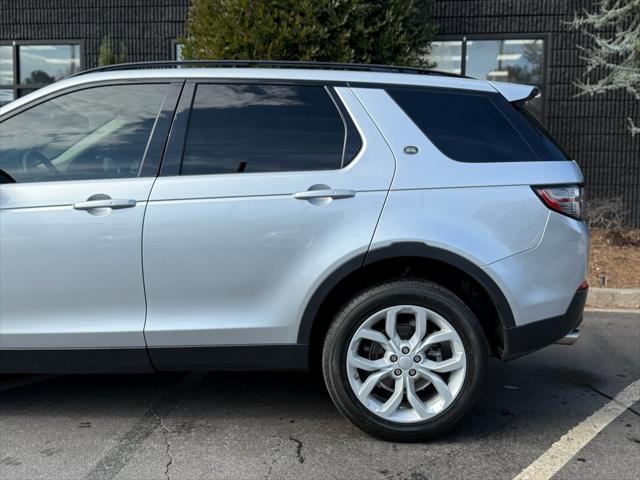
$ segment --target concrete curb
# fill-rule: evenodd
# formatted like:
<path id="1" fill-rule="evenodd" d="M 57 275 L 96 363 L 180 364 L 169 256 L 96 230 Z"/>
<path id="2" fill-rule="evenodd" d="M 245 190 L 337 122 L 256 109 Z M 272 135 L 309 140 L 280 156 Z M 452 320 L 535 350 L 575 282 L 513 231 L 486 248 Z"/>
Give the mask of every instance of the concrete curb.
<path id="1" fill-rule="evenodd" d="M 591 288 L 590 286 L 586 304 L 588 308 L 623 309 L 640 309 L 640 288 L 627 289 L 619 288 Z"/>

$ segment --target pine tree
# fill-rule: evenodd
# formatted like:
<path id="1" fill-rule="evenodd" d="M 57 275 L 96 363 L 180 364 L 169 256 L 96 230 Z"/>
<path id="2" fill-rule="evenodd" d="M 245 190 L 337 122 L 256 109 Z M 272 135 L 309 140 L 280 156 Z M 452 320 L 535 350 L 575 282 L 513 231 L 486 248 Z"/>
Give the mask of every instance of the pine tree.
<path id="1" fill-rule="evenodd" d="M 188 16 L 183 51 L 184 58 L 193 60 L 216 59 L 292 60 L 372 63 L 427 66 L 430 41 L 435 32 L 435 25 L 428 15 L 427 0 L 193 0 Z"/>
<path id="2" fill-rule="evenodd" d="M 114 49 L 113 42 L 109 36 L 104 36 L 99 47 L 98 62 L 98 66 L 104 66 L 124 62 L 126 58 L 126 48 L 123 42 L 119 43 L 118 53 Z"/>

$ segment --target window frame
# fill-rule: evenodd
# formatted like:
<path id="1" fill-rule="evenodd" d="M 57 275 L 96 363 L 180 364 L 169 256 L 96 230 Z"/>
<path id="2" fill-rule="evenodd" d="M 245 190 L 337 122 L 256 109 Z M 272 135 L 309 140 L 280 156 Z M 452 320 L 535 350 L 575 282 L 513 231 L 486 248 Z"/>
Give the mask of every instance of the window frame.
<path id="1" fill-rule="evenodd" d="M 176 61 L 180 61 L 183 59 L 178 58 L 177 53 L 178 44 L 184 46 L 184 44 L 179 41 L 177 40 L 179 39 L 172 39 L 171 42 L 171 59 Z"/>
<path id="2" fill-rule="evenodd" d="M 0 125 L 5 121 L 30 109 L 56 98 L 79 91 L 102 87 L 138 84 L 167 84 L 167 92 L 160 106 L 153 126 L 149 136 L 137 175 L 130 178 L 155 177 L 159 176 L 165 150 L 183 88 L 184 79 L 157 77 L 159 78 L 147 78 L 97 81 L 79 84 L 56 91 L 40 97 L 5 114 L 0 117 Z M 20 182 L 20 184 L 36 184 L 41 182 Z M 61 182 L 74 180 L 51 180 Z M 85 182 L 94 180 L 81 180 Z"/>
<path id="3" fill-rule="evenodd" d="M 316 80 L 298 80 L 255 78 L 186 78 L 180 99 L 176 109 L 163 158 L 159 176 L 201 177 L 205 175 L 181 175 L 181 168 L 185 151 L 189 122 L 197 88 L 201 84 L 211 84 L 272 85 L 295 86 L 314 86 L 323 89 L 336 110 L 336 112 L 343 122 L 350 122 L 353 126 L 353 131 L 359 136 L 359 148 L 350 160 L 346 162 L 338 169 L 314 170 L 285 170 L 284 173 L 301 174 L 316 172 L 339 171 L 350 167 L 355 163 L 365 144 L 362 134 L 355 121 L 349 113 L 334 89 L 339 86 L 347 86 L 346 82 L 324 82 Z M 257 175 L 271 174 L 275 172 L 247 172 L 242 175 Z M 220 173 L 211 175 L 235 175 L 238 173 Z M 347 137 L 347 130 L 345 126 L 345 142 Z M 342 115 L 349 115 L 347 119 Z"/>
<path id="4" fill-rule="evenodd" d="M 30 90 L 39 89 L 50 84 L 28 84 L 20 83 L 20 70 L 19 47 L 24 46 L 59 45 L 77 45 L 79 49 L 79 62 L 78 71 L 82 71 L 85 66 L 84 56 L 85 48 L 85 40 L 67 39 L 69 40 L 43 40 L 24 40 L 0 41 L 0 46 L 12 46 L 13 72 L 13 84 L 5 84 L 0 85 L 0 89 L 12 89 L 15 100 L 20 98 L 18 94 L 24 90 Z"/>
<path id="5" fill-rule="evenodd" d="M 542 79 L 540 86 L 542 93 L 541 123 L 546 121 L 546 116 L 548 108 L 548 69 L 550 54 L 551 33 L 501 33 L 499 34 L 490 34 L 436 35 L 432 41 L 458 41 L 462 42 L 461 49 L 461 75 L 465 77 L 466 73 L 467 41 L 488 41 L 493 40 L 497 41 L 504 40 L 543 40 Z"/>

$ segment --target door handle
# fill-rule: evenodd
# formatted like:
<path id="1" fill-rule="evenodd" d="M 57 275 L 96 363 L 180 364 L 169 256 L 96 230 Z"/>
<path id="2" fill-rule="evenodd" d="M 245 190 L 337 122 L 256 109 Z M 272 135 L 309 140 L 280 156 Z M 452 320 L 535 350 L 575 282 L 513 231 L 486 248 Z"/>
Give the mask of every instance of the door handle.
<path id="1" fill-rule="evenodd" d="M 89 201 L 73 203 L 73 208 L 77 210 L 89 210 L 101 208 L 119 209 L 128 208 L 133 208 L 136 204 L 136 200 L 132 199 L 109 199 L 87 200 Z"/>
<path id="2" fill-rule="evenodd" d="M 350 198 L 354 197 L 356 193 L 354 190 L 344 189 L 327 189 L 325 190 L 309 190 L 295 193 L 293 196 L 296 199 L 306 200 L 313 199 L 321 199 L 325 198 L 338 199 Z"/>

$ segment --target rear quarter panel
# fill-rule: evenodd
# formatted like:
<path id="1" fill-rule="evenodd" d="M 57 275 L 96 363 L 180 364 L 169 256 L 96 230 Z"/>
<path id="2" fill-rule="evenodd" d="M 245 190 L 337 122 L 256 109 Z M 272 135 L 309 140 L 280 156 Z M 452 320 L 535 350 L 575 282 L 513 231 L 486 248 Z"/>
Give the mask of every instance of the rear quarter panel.
<path id="1" fill-rule="evenodd" d="M 577 287 L 584 278 L 588 246 L 588 233 L 583 223 L 552 212 L 539 200 L 531 188 L 532 185 L 582 183 L 583 177 L 574 161 L 491 163 L 466 163 L 452 160 L 438 150 L 384 90 L 372 88 L 354 88 L 355 92 L 389 144 L 396 158 L 396 174 L 371 245 L 372 249 L 404 241 L 417 241 L 454 252 L 484 269 L 500 286 L 512 307 L 516 325 L 564 313 Z M 411 155 L 404 153 L 405 146 L 418 146 L 418 153 Z"/>

